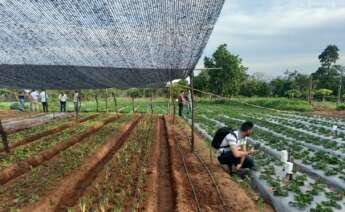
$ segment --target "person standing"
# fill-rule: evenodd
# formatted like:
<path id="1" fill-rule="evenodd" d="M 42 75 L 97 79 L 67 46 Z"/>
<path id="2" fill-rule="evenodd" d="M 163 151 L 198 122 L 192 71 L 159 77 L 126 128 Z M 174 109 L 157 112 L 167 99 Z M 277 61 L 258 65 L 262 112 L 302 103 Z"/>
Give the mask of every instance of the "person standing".
<path id="1" fill-rule="evenodd" d="M 46 90 L 42 90 L 40 94 L 40 100 L 42 105 L 43 111 L 44 112 L 48 112 L 48 96 L 46 92 Z"/>
<path id="2" fill-rule="evenodd" d="M 74 107 L 74 111 L 77 112 L 79 112 L 79 104 L 80 100 L 79 93 L 77 90 L 75 90 L 73 98 Z"/>
<path id="3" fill-rule="evenodd" d="M 61 92 L 58 97 L 60 102 L 60 112 L 66 112 L 66 107 L 67 95 L 63 92 Z"/>
<path id="4" fill-rule="evenodd" d="M 184 104 L 186 101 L 184 98 L 184 92 L 182 91 L 178 97 L 177 101 L 178 101 L 179 112 L 179 116 L 182 116 Z"/>
<path id="5" fill-rule="evenodd" d="M 35 90 L 32 90 L 30 94 L 31 102 L 31 110 L 34 112 L 38 112 L 39 110 L 39 93 L 38 91 L 34 89 Z"/>
<path id="6" fill-rule="evenodd" d="M 19 90 L 18 93 L 19 109 L 21 111 L 25 111 L 25 92 L 23 90 Z"/>

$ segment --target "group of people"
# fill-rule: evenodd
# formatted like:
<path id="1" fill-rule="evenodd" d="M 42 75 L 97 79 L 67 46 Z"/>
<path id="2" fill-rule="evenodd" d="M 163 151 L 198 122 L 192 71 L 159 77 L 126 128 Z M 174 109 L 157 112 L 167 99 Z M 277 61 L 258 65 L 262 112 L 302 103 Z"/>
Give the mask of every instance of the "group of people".
<path id="1" fill-rule="evenodd" d="M 191 93 L 188 91 L 182 91 L 178 97 L 177 99 L 179 111 L 179 116 L 182 116 L 184 108 L 184 105 L 187 105 L 188 107 L 187 114 L 192 111 L 192 110 Z"/>
<path id="2" fill-rule="evenodd" d="M 31 111 L 35 112 L 39 112 L 40 111 L 40 107 L 39 105 L 41 104 L 43 112 L 48 112 L 48 100 L 49 98 L 47 93 L 44 89 L 40 91 L 33 89 L 28 93 L 28 97 L 30 101 L 30 105 Z M 60 112 L 66 112 L 66 107 L 68 98 L 66 93 L 62 92 L 58 95 L 58 100 L 60 104 Z M 18 98 L 20 110 L 24 111 L 25 109 L 25 98 L 26 94 L 25 91 L 21 90 L 18 93 Z M 79 103 L 80 101 L 79 92 L 76 90 L 73 95 L 74 111 L 77 112 L 79 111 Z"/>

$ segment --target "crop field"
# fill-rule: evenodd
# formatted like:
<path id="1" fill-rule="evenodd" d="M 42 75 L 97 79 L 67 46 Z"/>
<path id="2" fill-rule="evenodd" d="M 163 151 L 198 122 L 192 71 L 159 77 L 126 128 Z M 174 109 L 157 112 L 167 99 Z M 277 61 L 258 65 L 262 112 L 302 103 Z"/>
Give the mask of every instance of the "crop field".
<path id="1" fill-rule="evenodd" d="M 202 101 L 196 103 L 196 128 L 199 133 L 196 137 L 195 152 L 190 152 L 190 128 L 187 123 L 192 115 L 185 112 L 185 120 L 171 117 L 152 113 L 149 101 L 138 101 L 135 107 L 138 113 L 133 113 L 131 106 L 124 104 L 127 108 L 119 113 L 97 113 L 93 112 L 81 113 L 77 121 L 72 114 L 51 119 L 43 124 L 29 126 L 17 131 L 13 130 L 8 136 L 11 152 L 6 153 L 0 144 L 0 211 L 99 211 L 273 211 L 344 211 L 345 207 L 344 193 L 345 187 L 345 124 L 341 119 L 312 116 L 304 113 L 283 112 L 263 109 L 237 103 L 221 103 Z M 261 143 L 262 148 L 255 156 L 255 169 L 244 179 L 231 178 L 218 162 L 214 151 L 208 142 L 219 127 L 226 125 L 236 128 L 245 120 L 252 120 L 255 124 L 254 134 L 249 140 L 250 145 L 257 142 Z M 291 155 L 294 165 L 294 174 L 292 181 L 285 181 L 284 166 L 280 159 L 280 150 L 287 150 Z M 24 122 L 28 119 L 41 119 L 42 114 L 33 114 L 29 117 L 25 114 L 8 119 L 4 122 Z M 157 113 L 167 113 L 167 103 L 154 104 Z M 338 128 L 336 134 L 332 129 L 335 124 Z M 255 192 L 252 196 L 247 193 Z"/>
<path id="2" fill-rule="evenodd" d="M 273 111 L 246 106 L 237 103 L 225 104 L 198 103 L 197 108 L 196 121 L 197 128 L 209 141 L 220 126 L 231 126 L 236 129 L 242 123 L 247 120 L 253 121 L 255 125 L 254 134 L 249 141 L 252 143 L 258 142 L 262 144 L 262 151 L 255 155 L 256 166 L 254 171 L 250 173 L 251 182 L 264 198 L 270 201 L 276 211 L 345 211 L 345 205 L 344 194 L 345 188 L 345 123 L 342 119 L 320 117 L 302 114 L 303 113 L 281 112 Z M 294 176 L 291 182 L 284 181 L 284 167 L 280 159 L 280 150 L 287 150 L 291 155 L 294 165 Z M 337 134 L 331 129 L 335 125 L 338 127 Z M 190 120 L 190 115 L 185 118 Z"/>
<path id="3" fill-rule="evenodd" d="M 117 98 L 116 103 L 112 97 L 108 97 L 108 112 L 115 112 L 117 107 L 118 112 L 123 113 L 129 113 L 133 112 L 132 100 L 129 98 Z M 150 98 L 136 98 L 134 101 L 134 111 L 143 113 L 146 112 L 151 112 Z M 167 109 L 167 103 L 166 99 L 160 98 L 154 98 L 152 102 L 152 109 L 154 113 L 161 114 L 165 113 Z M 95 100 L 86 100 L 81 102 L 81 106 L 80 108 L 81 112 L 93 112 L 97 111 L 97 104 Z M 55 100 L 49 100 L 48 104 L 49 106 L 49 111 L 54 112 L 60 112 L 60 107 L 59 102 Z M 104 98 L 100 98 L 98 101 L 98 112 L 106 112 L 106 104 Z M 13 104 L 17 102 L 0 102 L 0 110 L 9 110 Z M 74 107 L 73 102 L 67 102 L 66 109 L 69 112 L 74 112 Z M 26 101 L 26 107 L 28 111 L 30 107 L 30 103 Z M 39 109 L 42 110 L 42 108 Z M 1 112 L 0 115 L 1 118 Z"/>
<path id="4" fill-rule="evenodd" d="M 191 153 L 188 133 L 190 127 L 181 119 L 175 119 L 176 127 L 172 123 L 173 119 L 169 116 L 134 113 L 127 114 L 103 113 L 81 113 L 79 119 L 69 116 L 53 119 L 43 124 L 12 132 L 8 136 L 10 147 L 10 153 L 5 152 L 2 145 L 0 155 L 0 211 L 152 211 L 196 211 L 200 210 L 215 211 L 224 211 L 230 208 L 234 211 L 241 211 L 244 202 L 250 202 L 249 208 L 256 210 L 255 202 L 246 195 L 238 195 L 236 202 L 231 202 L 232 191 L 239 190 L 244 194 L 241 187 L 230 180 L 227 175 L 215 161 L 209 159 L 207 144 L 200 139 L 196 146 L 198 152 Z M 232 184 L 234 190 L 230 191 L 224 187 L 220 189 L 219 184 Z M 40 118 L 39 114 L 31 118 L 16 116 L 16 121 L 21 120 Z M 149 104 L 143 104 L 142 109 Z"/>

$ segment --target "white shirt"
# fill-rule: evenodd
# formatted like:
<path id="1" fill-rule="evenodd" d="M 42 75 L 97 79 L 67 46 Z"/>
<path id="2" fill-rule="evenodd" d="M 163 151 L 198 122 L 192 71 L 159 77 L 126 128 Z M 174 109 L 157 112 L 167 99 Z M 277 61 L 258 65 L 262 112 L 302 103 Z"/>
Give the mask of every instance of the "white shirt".
<path id="1" fill-rule="evenodd" d="M 74 93 L 73 100 L 73 102 L 76 102 L 74 103 L 79 102 L 79 97 L 78 99 L 79 93 Z"/>
<path id="2" fill-rule="evenodd" d="M 247 137 L 241 138 L 240 135 L 239 130 L 237 130 L 233 132 L 237 137 L 237 138 L 231 133 L 228 134 L 223 140 L 219 149 L 219 153 L 230 151 L 230 146 L 233 145 L 237 145 L 235 146 L 239 147 L 243 145 L 246 145 L 247 141 Z M 221 147 L 224 146 L 224 148 Z M 225 147 L 226 146 L 228 147 Z"/>
<path id="3" fill-rule="evenodd" d="M 40 98 L 41 102 L 46 102 L 48 98 L 48 96 L 43 90 L 40 94 Z"/>
<path id="4" fill-rule="evenodd" d="M 39 97 L 39 95 L 38 91 L 33 91 L 33 93 L 32 91 L 30 95 L 33 101 L 37 101 Z"/>
<path id="5" fill-rule="evenodd" d="M 60 93 L 59 96 L 60 97 L 58 97 L 61 102 L 66 102 L 67 98 L 66 94 L 61 95 Z"/>

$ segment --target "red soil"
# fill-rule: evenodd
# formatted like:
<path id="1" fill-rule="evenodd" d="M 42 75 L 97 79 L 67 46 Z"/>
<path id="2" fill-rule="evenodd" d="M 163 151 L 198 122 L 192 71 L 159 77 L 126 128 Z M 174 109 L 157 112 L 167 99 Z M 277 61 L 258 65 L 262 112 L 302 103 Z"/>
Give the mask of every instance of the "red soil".
<path id="1" fill-rule="evenodd" d="M 83 132 L 71 138 L 67 141 L 56 145 L 49 149 L 40 152 L 33 156 L 32 156 L 25 160 L 17 163 L 5 169 L 0 172 L 0 184 L 4 184 L 17 177 L 31 170 L 31 169 L 50 159 L 64 150 L 77 143 L 81 141 L 95 132 L 101 129 L 102 127 L 118 118 L 118 116 L 113 116 L 87 129 Z"/>
<path id="2" fill-rule="evenodd" d="M 13 149 L 20 146 L 26 145 L 46 136 L 55 134 L 60 132 L 64 130 L 69 128 L 73 128 L 77 126 L 77 122 L 73 121 L 65 124 L 64 124 L 52 129 L 37 133 L 38 134 L 31 135 L 22 140 L 15 143 L 9 145 L 10 149 Z M 92 115 L 83 119 L 79 120 L 79 123 L 83 123 L 89 120 L 95 119 L 95 118 L 99 116 L 99 114 L 95 114 L 93 115 Z M 0 153 L 4 151 L 4 149 L 2 148 L 0 148 Z"/>
<path id="3" fill-rule="evenodd" d="M 65 211 L 65 208 L 68 207 L 73 206 L 88 186 L 102 169 L 108 160 L 110 155 L 120 149 L 123 144 L 128 136 L 135 127 L 139 121 L 141 117 L 136 116 L 126 124 L 120 131 L 114 134 L 101 146 L 95 151 L 95 153 L 86 158 L 81 164 L 79 169 L 74 171 L 68 176 L 63 179 L 57 187 L 57 189 L 42 199 L 36 204 L 30 205 L 22 210 L 23 211 L 31 212 L 32 211 Z"/>

